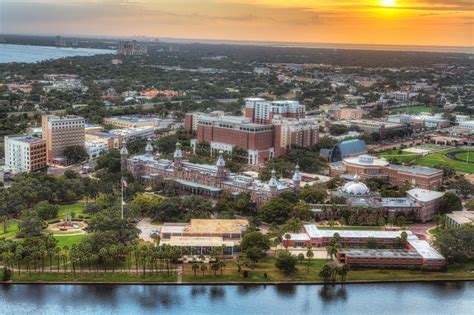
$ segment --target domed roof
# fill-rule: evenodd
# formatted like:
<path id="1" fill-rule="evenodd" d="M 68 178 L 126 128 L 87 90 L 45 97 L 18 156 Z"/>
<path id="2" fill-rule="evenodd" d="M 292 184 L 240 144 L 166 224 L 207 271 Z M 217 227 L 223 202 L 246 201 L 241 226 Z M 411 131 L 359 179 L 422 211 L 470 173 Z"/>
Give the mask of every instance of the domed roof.
<path id="1" fill-rule="evenodd" d="M 353 182 L 346 183 L 342 189 L 340 190 L 344 193 L 357 196 L 358 195 L 367 195 L 370 191 L 368 187 L 363 183 L 357 181 L 353 181 Z"/>

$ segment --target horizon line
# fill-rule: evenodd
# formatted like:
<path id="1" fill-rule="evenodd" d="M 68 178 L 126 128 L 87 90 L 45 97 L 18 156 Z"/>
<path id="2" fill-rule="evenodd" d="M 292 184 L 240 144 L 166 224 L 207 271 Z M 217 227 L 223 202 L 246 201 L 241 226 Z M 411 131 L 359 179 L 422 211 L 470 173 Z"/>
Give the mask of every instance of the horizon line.
<path id="1" fill-rule="evenodd" d="M 396 44 L 361 43 L 333 42 L 329 42 L 279 41 L 253 40 L 227 39 L 205 38 L 189 38 L 162 36 L 164 37 L 141 35 L 92 35 L 76 34 L 28 33 L 4 33 L 0 32 L 0 36 L 14 36 L 53 37 L 57 36 L 99 39 L 133 39 L 137 40 L 141 39 L 154 40 L 158 40 L 158 42 L 173 42 L 173 41 L 185 43 L 189 42 L 194 43 L 217 44 L 238 44 L 275 47 L 302 48 L 321 48 L 334 49 L 334 47 L 308 47 L 308 45 L 321 46 L 327 45 L 338 46 L 354 46 L 349 48 L 345 47 L 339 47 L 341 49 L 377 47 L 382 48 L 382 47 L 391 48 L 397 47 L 402 48 L 412 48 L 453 49 L 468 49 L 473 51 L 465 51 L 462 53 L 474 54 L 474 46 L 437 45 Z M 423 52 L 423 50 L 412 49 L 406 51 L 414 51 Z M 444 52 L 436 50 L 426 52 Z M 446 52 L 455 52 L 453 51 L 443 51 Z M 386 49 L 377 49 L 381 51 Z"/>

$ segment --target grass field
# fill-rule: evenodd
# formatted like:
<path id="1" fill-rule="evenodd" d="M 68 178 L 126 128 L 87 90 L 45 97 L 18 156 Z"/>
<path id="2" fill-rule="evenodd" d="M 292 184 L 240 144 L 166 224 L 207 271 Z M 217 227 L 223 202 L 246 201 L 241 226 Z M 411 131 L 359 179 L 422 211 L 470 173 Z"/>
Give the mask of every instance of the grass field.
<path id="1" fill-rule="evenodd" d="M 431 107 L 423 106 L 414 106 L 410 107 L 402 107 L 391 110 L 392 113 L 417 113 L 428 112 L 432 112 L 432 108 Z"/>
<path id="2" fill-rule="evenodd" d="M 185 270 L 183 276 L 183 282 L 198 282 L 202 283 L 223 282 L 260 282 L 291 281 L 310 281 L 317 282 L 321 281 L 318 274 L 322 267 L 327 261 L 323 259 L 315 259 L 310 263 L 309 274 L 307 271 L 307 263 L 305 262 L 298 264 L 296 273 L 289 275 L 285 275 L 275 268 L 275 260 L 268 257 L 258 262 L 254 269 L 246 268 L 242 269 L 248 271 L 248 277 L 243 279 L 243 272 L 238 273 L 235 265 L 231 262 L 227 262 L 222 277 L 219 270 L 215 277 L 213 272 L 208 270 L 202 276 L 202 272 L 198 271 L 195 277 L 190 265 L 185 265 Z M 450 266 L 447 272 L 412 270 L 382 269 L 355 269 L 350 271 L 346 281 L 379 281 L 424 280 L 429 279 L 436 280 L 463 279 L 474 279 L 474 273 L 470 272 L 474 269 L 474 263 L 470 263 L 463 266 Z"/>
<path id="3" fill-rule="evenodd" d="M 55 237 L 58 241 L 57 247 L 58 246 L 61 248 L 63 248 L 66 244 L 70 249 L 73 244 L 78 244 L 85 238 L 86 234 L 83 234 L 79 235 L 67 235 L 55 236 Z"/>
<path id="4" fill-rule="evenodd" d="M 204 273 L 197 271 L 195 276 L 191 264 L 184 264 L 183 283 L 212 283 L 279 282 L 321 282 L 319 272 L 327 261 L 323 259 L 315 259 L 310 262 L 309 269 L 306 261 L 297 265 L 297 272 L 286 276 L 276 268 L 274 258 L 268 257 L 259 261 L 254 268 L 243 267 L 240 274 L 232 261 L 226 261 L 226 266 L 221 274 L 220 269 L 215 276 L 213 271 L 208 269 Z M 411 281 L 438 280 L 474 280 L 474 262 L 463 265 L 455 265 L 449 266 L 447 271 L 432 271 L 410 270 L 357 268 L 350 270 L 346 281 Z M 142 272 L 129 274 L 122 272 L 111 273 L 111 269 L 106 273 L 87 273 L 87 265 L 81 276 L 79 267 L 75 275 L 69 269 L 66 274 L 62 272 L 58 273 L 35 273 L 29 274 L 24 272 L 19 275 L 16 271 L 13 276 L 13 281 L 39 282 L 43 281 L 58 282 L 75 282 L 79 281 L 90 282 L 132 282 L 136 283 L 157 282 L 177 282 L 177 274 L 166 275 L 166 273 L 161 273 L 143 276 Z M 248 276 L 244 278 L 244 270 L 248 272 Z M 0 268 L 0 279 L 2 272 Z M 341 277 L 337 277 L 338 282 Z"/>
<path id="5" fill-rule="evenodd" d="M 471 174 L 474 173 L 474 164 L 469 164 L 464 162 L 451 159 L 446 156 L 447 153 L 458 150 L 459 149 L 447 149 L 439 152 L 431 153 L 423 157 L 421 154 L 413 153 L 402 151 L 400 155 L 399 150 L 391 150 L 383 152 L 379 155 L 388 159 L 396 159 L 398 162 L 403 163 L 412 162 L 416 165 L 431 167 L 436 165 L 443 164 L 449 166 L 458 171 Z"/>
<path id="6" fill-rule="evenodd" d="M 19 220 L 9 220 L 8 223 L 8 227 L 6 233 L 4 230 L 4 226 L 2 221 L 0 224 L 0 238 L 6 238 L 15 237 L 19 230 L 18 228 Z"/>
<path id="7" fill-rule="evenodd" d="M 468 152 L 464 152 L 456 154 L 455 157 L 463 161 L 471 163 L 474 163 L 474 150 L 472 150 L 469 154 L 469 160 L 468 159 Z"/>
<path id="8" fill-rule="evenodd" d="M 59 219 L 63 219 L 66 215 L 68 210 L 72 212 L 70 213 L 74 213 L 74 217 L 76 218 L 84 212 L 85 206 L 83 202 L 76 202 L 78 203 L 63 205 L 59 205 L 60 209 L 58 213 L 58 217 Z"/>
<path id="9" fill-rule="evenodd" d="M 432 167 L 438 164 L 442 164 L 447 165 L 453 168 L 458 171 L 471 174 L 474 173 L 474 164 L 468 164 L 464 162 L 455 160 L 448 158 L 445 154 L 451 151 L 456 150 L 454 149 L 430 154 L 417 160 L 416 163 L 418 165 Z"/>
<path id="10" fill-rule="evenodd" d="M 30 277 L 29 273 L 24 272 L 19 275 L 16 271 L 13 275 L 13 281 L 43 282 L 45 281 L 58 282 L 128 282 L 135 283 L 158 282 L 167 282 L 176 283 L 176 274 L 172 274 L 169 276 L 165 273 L 161 273 L 143 276 L 142 274 L 112 273 L 111 271 L 105 274 L 101 273 L 96 274 L 92 273 L 85 273 L 81 275 L 78 270 L 75 275 L 69 270 L 67 274 L 61 273 L 32 273 Z"/>

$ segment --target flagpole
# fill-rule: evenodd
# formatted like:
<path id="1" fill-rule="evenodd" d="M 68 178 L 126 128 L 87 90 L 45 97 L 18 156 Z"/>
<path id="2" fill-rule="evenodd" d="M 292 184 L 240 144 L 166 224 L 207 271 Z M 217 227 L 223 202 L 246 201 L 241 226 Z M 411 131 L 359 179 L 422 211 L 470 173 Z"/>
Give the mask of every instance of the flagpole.
<path id="1" fill-rule="evenodd" d="M 124 195 L 123 176 L 123 174 L 121 177 L 121 219 L 123 219 L 124 209 L 124 203 L 123 199 Z"/>

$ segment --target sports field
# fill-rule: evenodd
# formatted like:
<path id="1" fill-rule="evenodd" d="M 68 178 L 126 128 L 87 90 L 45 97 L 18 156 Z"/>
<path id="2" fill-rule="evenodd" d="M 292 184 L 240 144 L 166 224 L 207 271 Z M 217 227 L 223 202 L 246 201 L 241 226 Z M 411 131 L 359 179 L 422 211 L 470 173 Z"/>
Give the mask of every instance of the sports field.
<path id="1" fill-rule="evenodd" d="M 381 153 L 381 156 L 387 159 L 394 159 L 400 163 L 408 163 L 416 165 L 431 167 L 442 164 L 449 166 L 458 171 L 466 173 L 473 174 L 474 172 L 474 164 L 449 158 L 446 154 L 457 151 L 459 149 L 450 148 L 445 149 L 447 150 L 437 150 L 424 156 L 420 154 L 408 152 L 404 150 L 392 150 L 386 151 Z M 461 153 L 460 154 L 462 158 L 465 154 L 467 159 L 467 153 Z"/>

